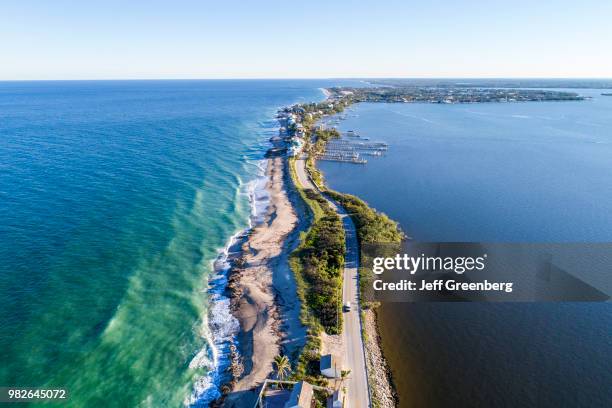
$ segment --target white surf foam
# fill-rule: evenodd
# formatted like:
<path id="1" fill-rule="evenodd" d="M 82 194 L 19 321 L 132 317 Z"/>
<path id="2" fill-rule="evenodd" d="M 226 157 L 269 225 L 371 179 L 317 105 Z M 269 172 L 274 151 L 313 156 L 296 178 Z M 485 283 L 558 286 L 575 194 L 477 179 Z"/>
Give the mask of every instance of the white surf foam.
<path id="1" fill-rule="evenodd" d="M 223 380 L 223 376 L 230 364 L 230 345 L 235 342 L 235 337 L 239 329 L 239 323 L 231 314 L 229 306 L 231 300 L 223 294 L 227 283 L 230 266 L 229 258 L 231 248 L 244 233 L 244 231 L 239 231 L 232 236 L 225 247 L 221 250 L 218 256 L 211 264 L 214 274 L 209 281 L 209 311 L 203 318 L 201 334 L 207 344 L 193 358 L 188 367 L 193 370 L 202 369 L 206 370 L 206 374 L 195 378 L 191 395 L 185 401 L 186 406 L 202 407 L 207 406 L 221 395 L 220 387 Z"/>
<path id="2" fill-rule="evenodd" d="M 269 204 L 269 195 L 266 189 L 268 178 L 265 174 L 266 160 L 249 160 L 245 157 L 245 164 L 254 168 L 246 169 L 248 173 L 254 174 L 254 178 L 246 183 L 240 182 L 238 194 L 246 196 L 250 205 L 250 215 L 248 221 L 248 227 L 235 233 L 212 263 L 213 273 L 209 280 L 208 292 L 210 303 L 208 314 L 203 317 L 202 335 L 207 345 L 195 355 L 189 365 L 191 369 L 205 369 L 207 374 L 199 376 L 195 379 L 191 395 L 185 399 L 184 405 L 194 407 L 205 407 L 221 396 L 220 386 L 229 379 L 227 371 L 231 363 L 231 344 L 237 345 L 236 337 L 240 328 L 238 320 L 230 313 L 230 299 L 224 295 L 228 280 L 228 276 L 231 265 L 230 260 L 232 253 L 238 240 L 245 236 L 249 230 L 263 221 Z"/>

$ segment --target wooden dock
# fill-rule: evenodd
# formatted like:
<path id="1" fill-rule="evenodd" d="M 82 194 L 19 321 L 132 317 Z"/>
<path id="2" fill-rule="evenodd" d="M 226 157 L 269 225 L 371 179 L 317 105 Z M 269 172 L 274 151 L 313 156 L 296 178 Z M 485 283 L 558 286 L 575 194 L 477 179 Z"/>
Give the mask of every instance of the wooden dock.
<path id="1" fill-rule="evenodd" d="M 356 164 L 366 164 L 367 160 L 360 158 L 349 157 L 335 156 L 321 155 L 317 157 L 317 160 L 328 161 L 342 162 Z"/>
<path id="2" fill-rule="evenodd" d="M 344 134 L 349 138 L 341 138 L 329 140 L 326 144 L 325 152 L 317 156 L 317 160 L 332 161 L 357 164 L 366 164 L 367 160 L 362 157 L 364 155 L 376 157 L 381 157 L 388 149 L 388 144 L 383 142 L 369 141 L 369 138 L 363 138 L 354 131 L 349 131 Z"/>

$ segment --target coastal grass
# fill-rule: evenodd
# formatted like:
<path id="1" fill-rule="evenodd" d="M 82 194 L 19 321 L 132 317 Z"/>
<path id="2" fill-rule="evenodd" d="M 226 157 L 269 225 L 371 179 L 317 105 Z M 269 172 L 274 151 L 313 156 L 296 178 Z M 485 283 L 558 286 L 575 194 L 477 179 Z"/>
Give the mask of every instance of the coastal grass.
<path id="1" fill-rule="evenodd" d="M 341 220 L 321 195 L 314 191 L 300 187 L 295 172 L 294 159 L 290 159 L 290 173 L 300 197 L 305 204 L 311 219 L 310 229 L 300 234 L 300 245 L 290 254 L 289 263 L 295 277 L 298 297 L 302 305 L 300 317 L 302 324 L 307 327 L 307 336 L 305 345 L 297 361 L 293 376 L 297 380 L 305 380 L 314 384 L 324 385 L 328 382 L 320 376 L 319 365 L 321 344 L 320 333 L 324 331 L 329 334 L 338 334 L 342 327 L 342 315 L 340 310 L 342 299 L 342 274 L 345 250 L 344 231 Z"/>
<path id="2" fill-rule="evenodd" d="M 402 241 L 404 235 L 399 228 L 398 224 L 383 213 L 377 211 L 368 206 L 364 201 L 355 196 L 348 194 L 344 194 L 328 189 L 325 193 L 338 202 L 350 215 L 357 229 L 358 239 L 361 244 L 368 243 L 398 243 Z"/>
<path id="3" fill-rule="evenodd" d="M 360 246 L 364 244 L 400 244 L 405 236 L 400 229 L 398 224 L 383 213 L 377 211 L 369 206 L 362 200 L 355 196 L 348 194 L 344 194 L 328 189 L 325 193 L 339 203 L 348 213 L 355 224 L 357 231 L 357 236 Z M 366 273 L 362 266 L 359 276 L 360 300 L 361 306 L 365 309 L 374 309 L 380 306 L 378 302 L 370 301 L 366 288 L 371 287 L 373 279 L 373 273 Z M 362 265 L 366 264 L 363 251 L 360 256 Z"/>
<path id="4" fill-rule="evenodd" d="M 341 220 L 321 195 L 309 189 L 304 189 L 303 194 L 314 215 L 312 224 L 309 230 L 304 234 L 300 245 L 292 255 L 299 260 L 301 276 L 308 285 L 305 295 L 306 303 L 325 331 L 329 334 L 339 334 L 342 326 L 342 315 L 339 311 L 342 291 L 342 272 L 344 265 L 345 243 L 343 226 Z"/>
<path id="5" fill-rule="evenodd" d="M 311 142 L 305 147 L 308 152 L 308 157 L 306 160 L 306 168 L 315 184 L 319 189 L 324 190 L 325 188 L 323 175 L 316 167 L 315 159 L 317 155 L 323 154 L 325 151 L 327 142 L 332 139 L 339 138 L 341 135 L 339 131 L 335 129 L 323 129 L 319 128 L 314 131 L 314 142 Z"/>
<path id="6" fill-rule="evenodd" d="M 320 189 L 325 189 L 324 180 L 321 172 L 317 169 L 315 164 L 315 160 L 313 156 L 309 156 L 305 162 L 305 166 L 312 180 L 316 186 Z"/>

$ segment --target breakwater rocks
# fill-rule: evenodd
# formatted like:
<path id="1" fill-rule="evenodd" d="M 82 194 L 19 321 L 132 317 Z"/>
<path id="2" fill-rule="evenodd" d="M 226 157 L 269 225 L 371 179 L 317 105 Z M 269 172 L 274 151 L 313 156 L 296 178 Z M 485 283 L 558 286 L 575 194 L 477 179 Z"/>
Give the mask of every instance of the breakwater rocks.
<path id="1" fill-rule="evenodd" d="M 372 406 L 383 408 L 392 408 L 396 407 L 398 402 L 397 395 L 393 386 L 390 370 L 382 352 L 376 319 L 376 314 L 372 309 L 364 310 L 364 322 L 366 335 L 364 339 L 366 351 L 366 362 L 368 373 L 369 386 L 371 391 Z"/>

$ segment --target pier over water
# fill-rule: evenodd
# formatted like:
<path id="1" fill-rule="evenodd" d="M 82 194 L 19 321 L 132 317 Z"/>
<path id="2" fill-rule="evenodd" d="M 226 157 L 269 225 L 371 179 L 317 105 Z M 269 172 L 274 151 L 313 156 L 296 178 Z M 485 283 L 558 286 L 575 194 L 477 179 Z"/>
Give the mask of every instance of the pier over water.
<path id="1" fill-rule="evenodd" d="M 362 157 L 364 155 L 376 157 L 382 157 L 388 149 L 388 144 L 383 142 L 370 142 L 368 138 L 363 138 L 358 134 L 352 131 L 350 131 L 341 136 L 346 137 L 350 137 L 350 139 L 341 138 L 328 141 L 326 145 L 325 151 L 317 156 L 317 160 L 344 162 L 358 164 L 366 164 L 367 160 Z"/>

